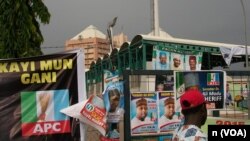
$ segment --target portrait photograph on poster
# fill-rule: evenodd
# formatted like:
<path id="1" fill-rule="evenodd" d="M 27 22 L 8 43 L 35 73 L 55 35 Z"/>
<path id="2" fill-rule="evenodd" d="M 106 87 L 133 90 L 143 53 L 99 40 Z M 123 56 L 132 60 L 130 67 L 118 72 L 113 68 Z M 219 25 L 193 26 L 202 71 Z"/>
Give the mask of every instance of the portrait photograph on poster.
<path id="1" fill-rule="evenodd" d="M 155 58 L 153 60 L 153 69 L 158 70 L 169 70 L 170 68 L 170 53 L 166 51 L 160 50 L 154 50 Z"/>
<path id="2" fill-rule="evenodd" d="M 103 98 L 105 106 L 105 108 L 107 112 L 107 122 L 112 123 L 118 123 L 120 121 L 122 114 L 123 116 L 124 110 L 124 102 L 123 85 L 123 81 L 118 81 L 120 82 L 115 82 L 111 84 L 104 90 L 103 94 Z"/>
<path id="3" fill-rule="evenodd" d="M 201 70 L 201 64 L 202 58 L 202 54 L 196 54 L 198 55 L 193 54 L 191 55 L 185 55 L 185 70 L 189 70 L 194 71 Z"/>
<path id="4" fill-rule="evenodd" d="M 180 122 L 179 117 L 181 116 L 177 113 L 179 112 L 175 112 L 175 103 L 174 92 L 168 91 L 170 92 L 158 92 L 159 102 L 159 131 L 162 132 L 169 132 L 173 131 L 179 126 Z"/>
<path id="5" fill-rule="evenodd" d="M 182 94 L 186 91 L 190 89 L 195 89 L 200 90 L 205 97 L 207 109 L 223 109 L 225 104 L 225 88 L 226 84 L 225 83 L 225 79 L 226 73 L 223 71 L 177 71 L 174 73 L 175 77 L 175 95 L 177 103 L 176 104 L 176 111 L 181 111 L 179 99 Z"/>
<path id="6" fill-rule="evenodd" d="M 136 93 L 131 93 L 130 110 L 130 117 L 131 135 L 137 135 L 149 133 L 157 133 L 158 129 L 158 110 L 157 105 L 157 93 L 151 92 L 141 93 L 143 92 L 138 92 Z"/>
<path id="7" fill-rule="evenodd" d="M 176 53 L 171 53 L 171 70 L 184 70 L 184 55 Z"/>

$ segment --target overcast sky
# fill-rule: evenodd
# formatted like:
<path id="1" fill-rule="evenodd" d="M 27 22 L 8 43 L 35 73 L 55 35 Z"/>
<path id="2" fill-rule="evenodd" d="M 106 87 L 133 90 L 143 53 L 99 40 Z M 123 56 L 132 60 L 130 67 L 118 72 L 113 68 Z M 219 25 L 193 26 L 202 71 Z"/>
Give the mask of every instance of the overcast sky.
<path id="1" fill-rule="evenodd" d="M 44 2 L 51 14 L 51 19 L 49 24 L 45 25 L 41 24 L 41 30 L 45 40 L 41 47 L 46 47 L 44 50 L 45 53 L 52 53 L 63 49 L 65 41 L 70 39 L 79 33 L 89 25 L 94 25 L 101 31 L 106 34 L 107 25 L 114 17 L 118 17 L 116 24 L 113 30 L 114 34 L 124 32 L 128 37 L 130 41 L 135 36 L 139 34 L 149 34 L 151 27 L 150 0 L 44 0 Z M 244 23 L 243 12 L 240 0 L 159 0 L 159 20 L 161 28 L 172 36 L 178 38 L 207 41 L 234 44 L 245 44 Z M 250 41 L 250 0 L 243 0 L 245 4 L 247 19 L 248 46 Z M 53 47 L 54 49 L 47 48 L 48 47 Z"/>

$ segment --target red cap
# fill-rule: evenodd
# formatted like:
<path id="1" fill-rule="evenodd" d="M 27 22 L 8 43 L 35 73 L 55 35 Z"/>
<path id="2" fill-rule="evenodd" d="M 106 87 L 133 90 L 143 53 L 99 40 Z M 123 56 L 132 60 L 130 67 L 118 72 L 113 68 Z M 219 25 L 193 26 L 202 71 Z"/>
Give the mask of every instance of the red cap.
<path id="1" fill-rule="evenodd" d="M 198 90 L 196 90 L 190 89 L 192 90 L 187 90 L 180 98 L 180 102 L 182 110 L 190 109 L 191 108 L 196 107 L 204 103 L 205 101 L 204 95 Z"/>
<path id="2" fill-rule="evenodd" d="M 196 56 L 189 56 L 189 60 L 196 60 Z"/>

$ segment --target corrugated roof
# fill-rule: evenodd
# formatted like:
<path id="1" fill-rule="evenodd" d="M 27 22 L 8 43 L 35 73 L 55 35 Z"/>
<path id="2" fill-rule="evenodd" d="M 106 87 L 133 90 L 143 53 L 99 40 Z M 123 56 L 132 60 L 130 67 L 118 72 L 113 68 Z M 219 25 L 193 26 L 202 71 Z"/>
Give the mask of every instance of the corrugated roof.
<path id="1" fill-rule="evenodd" d="M 81 32 L 72 38 L 71 40 L 79 40 L 80 38 L 82 39 L 91 38 L 95 38 L 95 37 L 99 38 L 106 39 L 106 35 L 97 29 L 98 28 L 92 25 L 90 25 Z"/>

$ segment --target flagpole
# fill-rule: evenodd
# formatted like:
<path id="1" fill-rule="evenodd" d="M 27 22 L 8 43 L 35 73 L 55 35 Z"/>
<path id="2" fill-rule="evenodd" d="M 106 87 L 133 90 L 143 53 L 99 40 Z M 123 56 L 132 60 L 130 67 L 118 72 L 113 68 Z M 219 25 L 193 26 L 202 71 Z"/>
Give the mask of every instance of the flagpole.
<path id="1" fill-rule="evenodd" d="M 245 41 L 245 51 L 246 55 L 245 53 L 246 59 L 246 68 L 247 70 L 249 66 L 248 59 L 248 50 L 247 43 L 248 45 L 247 36 L 247 21 L 246 17 L 247 19 L 246 15 L 246 11 L 243 0 L 241 0 L 241 4 L 243 12 L 244 22 L 244 27 Z"/>
<path id="2" fill-rule="evenodd" d="M 247 34 L 247 20 L 246 11 L 243 0 L 241 0 L 242 9 L 243 11 L 244 21 L 244 25 L 245 41 L 245 49 L 246 53 L 245 51 L 246 55 L 246 67 L 247 71 L 249 69 L 248 66 L 249 68 L 248 59 L 248 50 L 247 43 L 248 45 Z M 248 97 L 247 95 L 248 101 L 247 99 L 248 107 L 248 119 L 250 119 L 250 94 L 249 89 L 250 91 L 249 87 L 250 88 L 249 84 L 250 86 L 249 79 L 249 75 L 247 78 L 247 82 L 248 88 L 247 86 L 248 92 Z"/>

